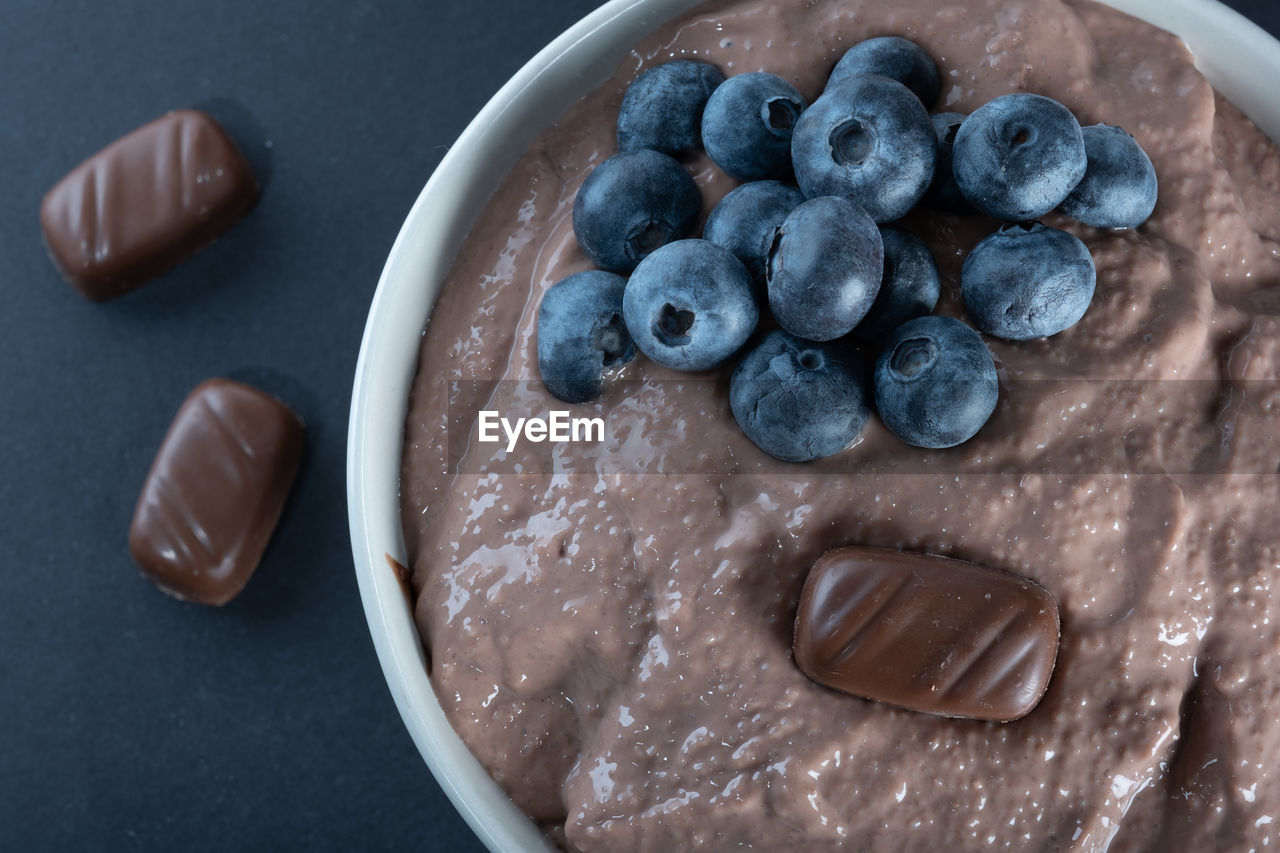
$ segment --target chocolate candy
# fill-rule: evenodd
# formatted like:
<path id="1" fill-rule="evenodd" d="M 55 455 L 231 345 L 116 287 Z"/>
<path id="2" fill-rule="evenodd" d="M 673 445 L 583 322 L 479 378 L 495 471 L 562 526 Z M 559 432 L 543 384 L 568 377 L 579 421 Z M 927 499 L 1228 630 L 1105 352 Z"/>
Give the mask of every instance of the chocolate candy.
<path id="1" fill-rule="evenodd" d="M 63 275 L 89 299 L 99 301 L 119 296 L 151 280 L 214 241 L 244 216 L 254 205 L 260 191 L 248 163 L 225 132 L 206 114 L 193 110 L 173 111 L 121 138 L 76 167 L 47 193 L 41 207 L 41 224 L 52 259 Z"/>
<path id="2" fill-rule="evenodd" d="M 252 387 L 222 379 L 210 379 L 196 388 L 182 405 L 162 444 L 145 483 L 135 511 L 129 535 L 130 551 L 145 575 L 165 591 L 181 599 L 219 606 L 232 599 L 252 576 L 279 517 L 300 462 L 304 432 L 303 422 L 280 401 Z"/>
<path id="3" fill-rule="evenodd" d="M 1042 586 L 1007 572 L 943 557 L 878 548 L 848 547 L 827 552 L 817 561 L 805 582 L 796 621 L 793 649 L 796 663 L 810 678 L 832 689 L 918 711 L 952 717 L 1010 722 L 1029 713 L 1044 694 L 1056 660 L 1059 637 L 1059 616 L 1055 599 Z"/>

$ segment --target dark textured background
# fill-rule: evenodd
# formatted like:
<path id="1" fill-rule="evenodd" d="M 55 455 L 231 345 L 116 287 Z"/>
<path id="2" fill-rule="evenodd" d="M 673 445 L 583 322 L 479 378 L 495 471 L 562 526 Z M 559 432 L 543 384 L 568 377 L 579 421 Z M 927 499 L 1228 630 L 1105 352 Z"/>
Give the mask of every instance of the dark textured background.
<path id="1" fill-rule="evenodd" d="M 0 849 L 220 850 L 373 849 L 479 850 L 478 844 L 437 787 L 400 723 L 368 638 L 351 565 L 344 497 L 344 447 L 351 383 L 365 315 L 384 259 L 406 212 L 446 148 L 504 80 L 546 43 L 597 4 L 592 0 L 516 0 L 286 3 L 8 0 L 0 31 L 0 490 Z M 136 496 L 158 443 L 182 398 L 200 381 L 216 374 L 247 380 L 288 400 L 309 423 L 309 451 L 293 497 L 256 578 L 233 604 L 220 610 L 178 603 L 140 579 L 127 554 L 126 533 Z M 44 255 L 36 212 L 44 191 L 87 154 L 171 108 L 203 106 L 242 142 L 266 186 L 256 211 L 217 245 L 152 285 L 114 303 L 91 305 L 60 280 Z M 1271 0 L 1228 0 L 1274 33 L 1280 33 L 1280 5 Z"/>

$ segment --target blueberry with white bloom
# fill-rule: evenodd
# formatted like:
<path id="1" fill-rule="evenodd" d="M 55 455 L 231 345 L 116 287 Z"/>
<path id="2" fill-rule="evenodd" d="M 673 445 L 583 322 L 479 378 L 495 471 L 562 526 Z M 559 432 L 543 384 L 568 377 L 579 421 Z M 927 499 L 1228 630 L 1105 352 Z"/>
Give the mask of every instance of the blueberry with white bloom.
<path id="1" fill-rule="evenodd" d="M 546 387 L 557 398 L 570 403 L 584 403 L 600 394 L 606 370 L 631 361 L 636 351 L 622 318 L 623 296 L 626 280 L 617 274 L 593 270 L 572 275 L 553 285 L 544 295 L 540 306 L 537 325 L 537 351 L 539 372 Z"/>
<path id="2" fill-rule="evenodd" d="M 793 209 L 804 201 L 804 197 L 797 187 L 775 180 L 747 182 L 730 191 L 712 210 L 703 228 L 703 237 L 728 249 L 740 259 L 757 281 L 763 283 L 767 258 L 777 229 Z"/>
<path id="3" fill-rule="evenodd" d="M 877 360 L 874 376 L 875 403 L 882 422 L 898 438 L 911 445 L 934 449 L 951 447 L 968 440 L 986 423 L 994 411 L 998 400 L 998 379 L 992 355 L 977 333 L 959 320 L 941 316 L 927 316 L 914 319 L 901 326 L 886 342 Z"/>
<path id="4" fill-rule="evenodd" d="M 845 197 L 862 207 L 878 224 L 901 218 L 917 204 L 928 189 L 934 173 L 938 146 L 930 117 L 918 98 L 905 85 L 882 76 L 859 76 L 829 87 L 800 118 L 792 140 L 792 153 L 797 183 L 808 198 L 833 195 Z"/>
<path id="5" fill-rule="evenodd" d="M 1096 269 L 1088 248 L 1075 235 L 1037 223 L 1008 225 L 983 240 L 970 253 L 962 266 L 961 285 L 963 303 L 982 332 L 1004 339 L 1020 341 L 1053 335 L 1077 323 L 1089 306 L 1096 286 Z"/>
<path id="6" fill-rule="evenodd" d="M 1097 228 L 1124 229 L 1136 228 L 1145 222 L 1153 212 L 1157 200 L 1158 190 L 1156 173 L 1151 160 L 1134 138 L 1121 128 L 1099 124 L 1082 129 L 1087 159 L 1087 166 L 1083 179 L 1062 203 L 1060 210 L 1078 221 Z"/>
<path id="7" fill-rule="evenodd" d="M 859 337 L 871 341 L 881 341 L 909 319 L 931 313 L 940 297 L 940 278 L 938 268 L 928 247 L 914 234 L 893 226 L 880 226 L 884 251 L 883 274 L 879 291 L 871 308 L 853 332 Z"/>
<path id="8" fill-rule="evenodd" d="M 791 146 L 792 132 L 806 105 L 805 99 L 790 83 L 778 76 L 764 72 L 751 72 L 730 77 L 711 94 L 703 114 L 702 137 L 707 154 L 728 175 L 741 181 L 788 177 L 791 173 Z"/>
<path id="9" fill-rule="evenodd" d="M 877 226 L 862 209 L 842 197 L 826 196 L 808 200 L 791 211 L 779 229 L 767 263 L 767 287 L 770 307 L 781 328 L 800 338 L 819 341 L 832 340 L 851 332 L 871 308 L 879 290 L 883 269 L 883 242 Z"/>
<path id="10" fill-rule="evenodd" d="M 997 97 L 969 115 L 957 131 L 953 151 L 953 173 L 961 192 L 979 211 L 1013 223 L 1038 219 L 1058 207 L 1085 175 L 1087 160 L 1081 128 L 1072 113 L 1059 102 L 1037 94 L 1017 93 Z"/>
<path id="11" fill-rule="evenodd" d="M 578 191 L 573 210 L 573 227 L 580 246 L 597 266 L 613 272 L 629 272 L 649 253 L 661 246 L 686 236 L 692 231 L 701 208 L 700 193 L 688 171 L 673 158 L 653 150 L 639 150 L 613 156 L 603 162 L 590 173 Z"/>
<path id="12" fill-rule="evenodd" d="M 627 283 L 623 299 L 623 318 L 634 343 L 653 361 L 678 370 L 695 371 L 711 369 L 727 360 L 742 347 L 756 327 L 759 315 L 751 277 L 740 261 L 727 249 L 703 239 L 687 239 L 671 243 L 650 254 L 636 268 Z"/>
<path id="13" fill-rule="evenodd" d="M 907 86 L 927 108 L 932 106 L 940 94 L 940 78 L 938 68 L 932 57 L 914 42 L 898 36 L 886 36 L 864 40 L 848 50 L 834 68 L 827 83 L 828 88 L 852 77 L 873 74 L 893 79 Z"/>
<path id="14" fill-rule="evenodd" d="M 779 459 L 792 462 L 808 461 L 837 453 L 856 443 L 870 416 L 870 395 L 866 383 L 866 369 L 855 352 L 836 343 L 819 343 L 803 340 L 776 329 L 768 334 L 738 365 L 730 380 L 730 407 L 741 429 L 759 448 Z"/>
<path id="15" fill-rule="evenodd" d="M 725 79 L 724 74 L 712 64 L 694 60 L 676 60 L 646 69 L 626 89 L 618 114 L 617 133 L 619 151 L 625 152 L 642 149 L 650 149 L 675 156 L 701 148 L 701 123 L 703 111 L 710 95 Z"/>

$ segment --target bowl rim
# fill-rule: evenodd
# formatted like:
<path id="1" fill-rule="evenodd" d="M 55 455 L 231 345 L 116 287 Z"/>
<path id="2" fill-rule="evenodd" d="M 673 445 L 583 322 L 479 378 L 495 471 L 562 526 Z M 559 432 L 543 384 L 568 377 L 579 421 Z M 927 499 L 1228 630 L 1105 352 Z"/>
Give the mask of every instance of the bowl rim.
<path id="1" fill-rule="evenodd" d="M 429 682 L 425 651 L 413 621 L 413 607 L 390 560 L 406 563 L 399 502 L 399 474 L 409 389 L 416 373 L 421 334 L 460 241 L 495 188 L 547 120 L 532 130 L 518 108 L 531 97 L 559 100 L 556 118 L 568 104 L 609 78 L 637 38 L 702 0 L 610 0 L 577 22 L 530 59 L 482 108 L 442 159 L 414 202 L 393 244 L 375 290 L 360 347 L 352 393 L 346 460 L 348 516 L 356 577 L 373 644 L 391 694 L 414 743 L 453 805 L 489 851 L 554 850 L 533 822 L 514 805 L 452 729 Z M 1280 140 L 1280 111 L 1266 82 L 1280 77 L 1280 42 L 1246 17 L 1214 0 L 1101 0 L 1106 4 L 1176 34 L 1188 44 L 1203 75 L 1273 139 Z M 443 233 L 437 233 L 442 209 L 455 214 Z M 1262 71 L 1248 76 L 1231 73 L 1241 67 Z M 503 160 L 505 168 L 493 169 L 494 157 Z M 487 185 L 489 192 L 466 191 Z"/>

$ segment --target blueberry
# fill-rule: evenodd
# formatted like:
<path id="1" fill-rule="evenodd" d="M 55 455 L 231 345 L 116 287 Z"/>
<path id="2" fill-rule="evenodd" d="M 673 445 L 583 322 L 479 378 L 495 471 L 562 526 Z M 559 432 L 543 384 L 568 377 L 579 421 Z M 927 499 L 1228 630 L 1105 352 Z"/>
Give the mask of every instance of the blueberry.
<path id="1" fill-rule="evenodd" d="M 958 188 L 973 205 L 988 215 L 1014 222 L 1037 219 L 1057 207 L 1077 185 L 1086 171 L 1086 154 L 1080 127 L 1072 113 L 1060 103 L 1041 95 L 1018 93 L 997 97 L 971 114 L 961 125 L 954 142 L 953 169 Z"/>
<path id="2" fill-rule="evenodd" d="M 1035 223 L 1005 226 L 979 243 L 966 258 L 962 268 L 961 285 L 963 301 L 979 329 L 991 335 L 1009 340 L 1028 340 L 1055 334 L 1077 323 L 1090 305 L 1096 282 L 1096 270 L 1088 248 L 1070 233 Z"/>
<path id="3" fill-rule="evenodd" d="M 595 398 L 601 390 L 605 370 L 626 363 L 634 357 L 635 349 L 622 318 L 623 296 L 626 279 L 597 269 L 569 276 L 547 290 L 540 305 L 537 327 L 537 347 L 539 372 L 548 390 L 556 397 L 570 403 L 582 403 Z"/>
<path id="4" fill-rule="evenodd" d="M 930 251 L 918 237 L 904 230 L 891 226 L 880 226 L 884 250 L 883 274 L 879 291 L 871 308 L 855 330 L 855 334 L 867 341 L 881 341 L 907 320 L 933 312 L 940 294 L 940 279 L 938 269 Z"/>
<path id="5" fill-rule="evenodd" d="M 1138 227 L 1149 218 L 1154 209 L 1158 194 L 1157 179 L 1153 164 L 1136 140 L 1121 128 L 1099 124 L 1082 129 L 1088 167 L 1083 178 L 1061 205 L 1062 212 L 1083 223 L 1098 228 L 1126 229 Z"/>
<path id="6" fill-rule="evenodd" d="M 869 419 L 870 407 L 864 367 L 855 353 L 834 343 L 814 343 L 777 330 L 770 332 L 737 366 L 730 380 L 730 408 L 740 428 L 759 448 L 779 459 L 792 462 L 808 461 L 840 452 L 855 443 Z"/>
<path id="7" fill-rule="evenodd" d="M 974 207 L 960 191 L 956 183 L 953 170 L 953 149 L 955 137 L 965 118 L 963 114 L 951 112 L 935 113 L 931 118 L 937 139 L 938 151 L 934 177 L 925 199 L 927 203 L 935 208 L 954 213 L 965 214 L 974 212 Z"/>
<path id="8" fill-rule="evenodd" d="M 639 264 L 626 285 L 623 301 L 623 318 L 635 344 L 654 362 L 679 370 L 695 371 L 710 369 L 727 360 L 746 342 L 759 320 L 749 272 L 729 250 L 703 239 L 688 239 L 674 242 L 657 250 Z"/>
<path id="9" fill-rule="evenodd" d="M 728 249 L 739 258 L 758 282 L 764 282 L 766 261 L 776 230 L 794 208 L 804 201 L 803 194 L 794 186 L 777 181 L 758 181 L 740 185 L 731 191 L 713 208 L 703 228 L 703 237 Z"/>
<path id="10" fill-rule="evenodd" d="M 651 150 L 641 150 L 616 155 L 604 161 L 590 173 L 578 191 L 573 210 L 573 227 L 581 248 L 598 267 L 615 272 L 628 272 L 654 249 L 687 235 L 692 231 L 701 208 L 701 195 L 686 169 L 671 157 Z"/>
<path id="11" fill-rule="evenodd" d="M 940 80 L 937 65 L 927 52 L 910 40 L 895 35 L 868 39 L 850 48 L 832 70 L 827 86 L 830 87 L 853 77 L 867 75 L 877 75 L 893 79 L 907 86 L 926 107 L 932 106 L 940 94 Z"/>
<path id="12" fill-rule="evenodd" d="M 925 448 L 947 448 L 967 441 L 987 422 L 996 407 L 998 396 L 998 381 L 992 355 L 977 333 L 961 321 L 944 316 L 927 316 L 914 319 L 899 327 L 887 341 L 876 363 L 874 377 L 875 402 L 882 421 L 893 434 L 906 443 Z"/>
<path id="13" fill-rule="evenodd" d="M 799 337 L 817 341 L 831 340 L 850 332 L 871 308 L 879 289 L 883 268 L 883 242 L 878 228 L 861 208 L 841 197 L 823 196 L 802 203 L 788 215 L 777 232 L 767 263 L 767 287 L 770 307 L 781 328 Z"/>
<path id="14" fill-rule="evenodd" d="M 841 195 L 860 205 L 878 224 L 901 218 L 922 198 L 934 175 L 937 144 L 931 121 L 919 99 L 901 83 L 884 77 L 862 75 L 829 88 L 801 117 L 791 143 L 797 183 L 807 197 Z"/>
<path id="15" fill-rule="evenodd" d="M 704 62 L 688 60 L 676 60 L 647 69 L 628 86 L 619 109 L 617 132 L 619 150 L 625 152 L 642 149 L 651 149 L 675 156 L 698 149 L 701 145 L 701 122 L 703 110 L 710 95 L 726 78 L 717 67 Z"/>
<path id="16" fill-rule="evenodd" d="M 788 177 L 792 172 L 790 155 L 792 131 L 806 106 L 805 100 L 791 84 L 779 77 L 763 72 L 750 72 L 730 77 L 713 92 L 703 113 L 702 138 L 707 154 L 727 174 L 740 181 Z"/>

